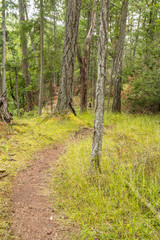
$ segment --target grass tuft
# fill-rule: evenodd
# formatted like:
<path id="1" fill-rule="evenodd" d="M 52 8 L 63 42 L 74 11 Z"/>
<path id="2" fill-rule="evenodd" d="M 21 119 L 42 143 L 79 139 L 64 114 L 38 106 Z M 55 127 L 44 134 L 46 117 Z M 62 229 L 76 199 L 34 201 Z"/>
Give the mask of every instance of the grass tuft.
<path id="1" fill-rule="evenodd" d="M 135 189 L 141 197 L 150 203 L 158 213 L 160 205 L 160 153 L 160 133 L 159 116 L 146 116 L 118 114 L 105 114 L 104 123 L 104 132 L 103 147 L 101 163 L 102 173 L 95 176 L 91 176 L 89 170 L 92 136 L 82 140 L 73 142 L 66 152 L 61 158 L 58 164 L 57 174 L 53 176 L 52 187 L 54 190 L 53 196 L 57 198 L 57 208 L 60 212 L 64 212 L 71 222 L 75 223 L 79 229 L 79 235 L 72 239 L 119 239 L 123 240 L 140 239 L 149 239 L 160 240 L 160 223 L 154 213 L 140 200 L 132 189 Z M 93 126 L 93 115 L 86 113 L 79 118 L 84 122 L 89 123 L 89 126 Z M 127 183 L 131 184 L 131 189 Z M 54 192 L 56 186 L 56 193 Z"/>
<path id="2" fill-rule="evenodd" d="M 48 116 L 45 112 L 42 117 L 26 115 L 22 118 L 14 118 L 12 128 L 3 123 L 0 123 L 0 169 L 5 171 L 4 175 L 7 173 L 6 177 L 1 176 L 0 183 L 0 210 L 1 214 L 0 223 L 0 239 L 12 239 L 13 237 L 9 230 L 10 228 L 10 193 L 13 179 L 17 174 L 21 170 L 28 166 L 28 161 L 32 159 L 32 155 L 37 151 L 51 144 L 55 145 L 59 143 L 64 141 L 68 136 L 76 131 L 82 127 L 83 122 L 76 118 L 70 114 L 66 116 Z"/>

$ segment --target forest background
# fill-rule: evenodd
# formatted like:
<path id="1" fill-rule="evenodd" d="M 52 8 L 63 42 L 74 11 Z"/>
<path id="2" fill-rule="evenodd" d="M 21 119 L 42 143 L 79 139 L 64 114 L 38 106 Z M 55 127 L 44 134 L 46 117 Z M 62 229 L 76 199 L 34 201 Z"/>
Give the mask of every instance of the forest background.
<path id="1" fill-rule="evenodd" d="M 94 178 L 88 174 L 92 137 L 73 144 L 62 157 L 57 175 L 53 177 L 51 186 L 53 197 L 56 185 L 57 194 L 57 207 L 59 211 L 63 209 L 70 220 L 75 222 L 80 229 L 77 239 L 104 239 L 159 239 L 160 235 L 159 230 L 159 177 L 159 119 L 160 97 L 160 0 L 127 1 L 128 0 L 110 2 L 106 48 L 107 56 L 105 65 L 107 73 L 104 87 L 105 93 L 104 114 L 104 137 L 102 151 L 101 173 Z M 0 202 L 3 215 L 2 219 L 2 236 L 6 236 L 6 231 L 11 239 L 12 233 L 8 233 L 10 224 L 8 215 L 9 211 L 6 204 L 8 197 L 8 176 L 12 178 L 20 169 L 24 167 L 24 163 L 34 152 L 53 142 L 60 142 L 71 133 L 82 127 L 93 127 L 95 106 L 96 106 L 96 85 L 98 78 L 98 63 L 97 59 L 100 35 L 101 13 L 101 1 L 82 0 L 79 26 L 79 30 L 73 84 L 68 93 L 73 97 L 65 116 L 54 116 L 59 88 L 61 84 L 64 48 L 65 28 L 67 18 L 66 11 L 67 1 L 45 0 L 37 1 L 21 0 L 17 1 L 3 0 L 1 6 L 2 29 L 0 33 L 0 54 L 2 59 L 0 69 L 0 95 L 7 93 L 8 107 L 10 113 L 6 122 L 13 117 L 13 124 L 14 134 L 2 120 L 0 138 L 2 146 L 1 154 L 2 172 L 2 180 L 3 194 Z M 73 116 L 70 111 L 78 116 Z M 13 159 L 10 154 L 15 154 Z M 42 119 L 36 115 L 42 115 Z M 57 135 L 52 132 L 53 128 Z M 21 149 L 19 154 L 17 149 Z"/>
<path id="2" fill-rule="evenodd" d="M 61 64 L 65 26 L 65 1 L 44 1 L 43 6 L 43 16 L 40 14 L 40 3 L 37 1 L 34 2 L 26 1 L 22 5 L 22 9 L 18 11 L 18 2 L 14 1 L 2 1 L 4 6 L 2 5 L 3 13 L 1 12 L 3 29 L 1 32 L 1 59 L 5 52 L 4 60 L 1 64 L 0 84 L 6 86 L 10 111 L 15 114 L 20 111 L 31 110 L 38 105 L 38 100 L 40 84 L 40 70 L 42 67 L 40 63 L 41 53 L 43 51 L 43 67 L 44 71 L 43 76 L 44 81 L 43 90 L 43 105 L 52 102 L 54 94 L 54 87 L 59 86 L 61 71 Z M 123 83 L 122 95 L 123 105 L 123 110 L 130 112 L 154 112 L 159 111 L 159 27 L 159 1 L 129 1 L 128 14 L 126 26 L 126 34 L 124 50 L 123 66 L 119 74 Z M 112 88 L 114 80 L 114 72 L 118 67 L 116 60 L 117 56 L 117 51 L 122 11 L 122 1 L 118 1 L 110 4 L 109 30 L 108 37 L 107 79 L 106 86 L 106 95 L 109 98 L 113 96 L 113 92 Z M 86 109 L 88 104 L 94 108 L 95 102 L 95 97 L 97 73 L 97 55 L 100 13 L 100 2 L 98 2 L 96 9 L 97 13 L 97 17 L 90 42 L 89 51 L 89 57 L 87 69 L 87 87 L 88 91 L 84 106 L 81 106 L 81 110 Z M 86 42 L 86 38 L 91 25 L 93 5 L 93 1 L 82 1 L 78 41 L 79 51 L 82 58 L 86 57 L 84 51 Z M 80 68 L 82 68 L 81 62 L 77 60 L 75 69 L 74 86 L 74 95 L 82 94 L 85 89 L 80 91 Z M 43 50 L 40 46 L 40 21 L 43 25 L 42 27 L 43 37 Z M 24 64 L 27 64 L 28 73 L 28 77 L 25 81 L 24 70 Z M 6 31 L 6 43 L 2 44 L 2 40 L 4 36 Z M 22 57 L 22 48 L 26 49 Z M 106 107 L 109 110 L 111 106 L 109 103 Z M 21 21 L 19 18 L 19 11 L 21 11 Z M 44 21 L 40 20 L 41 15 Z"/>

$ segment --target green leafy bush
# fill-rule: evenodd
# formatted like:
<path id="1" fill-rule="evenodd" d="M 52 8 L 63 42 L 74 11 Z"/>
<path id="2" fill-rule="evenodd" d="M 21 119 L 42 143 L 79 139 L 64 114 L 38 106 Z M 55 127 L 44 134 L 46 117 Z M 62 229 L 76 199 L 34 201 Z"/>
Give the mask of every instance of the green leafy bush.
<path id="1" fill-rule="evenodd" d="M 138 79 L 131 80 L 127 88 L 122 94 L 123 103 L 126 107 L 129 112 L 146 112 L 150 111 L 151 112 L 155 112 L 160 111 L 160 81 L 157 69 L 153 69 L 153 71 L 150 71 L 150 69 L 146 69 L 141 73 L 141 77 L 136 78 Z"/>

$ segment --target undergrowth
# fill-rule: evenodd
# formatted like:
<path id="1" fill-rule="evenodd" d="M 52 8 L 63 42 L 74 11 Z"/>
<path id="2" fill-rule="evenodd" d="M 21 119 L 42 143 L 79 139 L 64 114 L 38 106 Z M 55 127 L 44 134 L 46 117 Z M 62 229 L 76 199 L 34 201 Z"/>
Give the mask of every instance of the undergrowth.
<path id="1" fill-rule="evenodd" d="M 0 123 L 0 171 L 1 169 L 0 178 L 0 211 L 1 215 L 0 220 L 0 239 L 13 239 L 10 229 L 10 193 L 13 179 L 21 169 L 23 169 L 30 164 L 28 160 L 31 160 L 32 155 L 37 151 L 51 144 L 57 144 L 65 140 L 71 133 L 76 131 L 83 126 L 83 122 L 71 114 L 63 116 L 50 116 L 44 113 L 42 117 L 34 117 L 29 114 L 20 119 L 14 118 L 12 126 L 8 126 L 4 123 Z"/>
<path id="2" fill-rule="evenodd" d="M 89 171 L 89 166 L 92 140 L 92 136 L 88 137 L 80 141 L 75 140 L 58 162 L 57 170 L 57 174 L 54 173 L 53 180 L 51 184 L 53 191 L 53 196 L 57 201 L 57 210 L 64 213 L 70 221 L 76 225 L 79 230 L 78 236 L 73 236 L 72 239 L 106 240 L 123 240 L 145 240 L 149 239 L 160 240 L 160 223 L 155 214 L 136 196 L 135 191 L 144 199 L 150 203 L 158 213 L 160 205 L 160 133 L 160 123 L 159 116 L 145 116 L 110 114 L 105 114 L 104 123 L 104 134 L 101 164 L 102 173 L 98 175 L 92 176 Z M 93 126 L 94 115 L 86 114 L 79 116 L 81 120 L 89 124 L 89 126 Z"/>

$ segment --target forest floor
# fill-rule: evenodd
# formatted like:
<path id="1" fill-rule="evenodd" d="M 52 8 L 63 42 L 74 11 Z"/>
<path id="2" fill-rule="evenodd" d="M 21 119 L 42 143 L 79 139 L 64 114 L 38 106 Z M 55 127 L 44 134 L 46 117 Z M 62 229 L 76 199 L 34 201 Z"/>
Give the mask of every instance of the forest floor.
<path id="1" fill-rule="evenodd" d="M 94 113 L 89 112 L 75 117 L 71 114 L 63 116 L 51 116 L 46 113 L 41 117 L 26 115 L 20 119 L 14 118 L 12 129 L 0 124 L 0 191 L 0 211 L 1 215 L 0 222 L 0 239 L 7 240 L 47 240 L 51 239 L 82 240 L 115 240 L 142 239 L 149 240 L 160 240 L 160 222 L 159 218 L 160 192 L 159 184 L 160 180 L 160 126 L 159 115 L 104 114 L 104 132 L 101 165 L 101 174 L 91 175 L 89 169 L 94 117 Z"/>
<path id="2" fill-rule="evenodd" d="M 14 118 L 12 128 L 3 123 L 0 124 L 0 239 L 10 240 L 11 239 L 60 239 L 60 235 L 58 233 L 61 229 L 58 224 L 56 226 L 54 219 L 55 212 L 49 206 L 49 194 L 46 195 L 43 191 L 43 186 L 47 186 L 46 178 L 50 175 L 47 171 L 51 162 L 56 163 L 58 156 L 63 150 L 64 146 L 73 135 L 85 127 L 82 121 L 79 120 L 70 115 L 59 117 L 60 116 L 55 117 L 51 116 L 46 113 L 41 117 L 27 115 L 20 119 Z M 39 235 L 38 227 L 41 227 L 41 234 L 47 234 L 48 238 L 45 238 Z M 27 230 L 31 227 L 30 234 L 36 234 L 30 237 Z M 49 228 L 48 224 L 54 226 L 57 230 L 53 231 L 53 227 Z M 46 227 L 42 226 L 44 218 Z M 20 238 L 14 236 L 16 235 L 21 235 Z M 52 228 L 52 233 L 48 230 Z M 24 230 L 22 233 L 21 231 L 24 226 Z M 65 229 L 63 236 L 66 235 Z M 55 233 L 54 237 L 50 238 Z M 43 152 L 42 149 L 46 149 Z M 44 187 L 46 191 L 48 189 Z"/>
<path id="3" fill-rule="evenodd" d="M 56 146 L 52 146 L 41 151 L 35 154 L 30 161 L 29 165 L 26 169 L 21 171 L 16 178 L 13 185 L 11 198 L 12 212 L 12 217 L 11 226 L 13 234 L 21 240 L 61 240 L 73 239 L 69 236 L 77 232 L 77 228 L 75 228 L 74 224 L 66 224 L 62 224 L 60 220 L 66 218 L 62 215 L 58 214 L 54 208 L 54 198 L 51 203 L 49 200 L 50 191 L 48 185 L 51 180 L 51 176 L 56 172 L 60 155 L 64 154 L 67 147 L 71 140 L 74 141 L 88 135 L 91 129 L 85 127 L 75 132 L 75 136 L 70 137 L 69 141 Z M 50 169 L 53 169 L 51 174 Z"/>
<path id="4" fill-rule="evenodd" d="M 18 176 L 15 180 L 12 191 L 12 212 L 13 210 L 12 219 L 12 229 L 15 236 L 19 236 L 19 239 L 24 240 L 30 240 L 36 239 L 40 240 L 61 239 L 67 239 L 66 237 L 70 231 L 70 228 L 64 227 L 57 223 L 57 216 L 49 202 L 48 197 L 45 191 L 47 184 L 47 180 L 49 176 L 49 172 L 47 171 L 50 167 L 50 163 L 55 164 L 59 156 L 64 150 L 64 145 L 59 145 L 59 146 L 44 150 L 38 153 L 34 157 L 36 161 L 31 161 L 31 165 L 25 170 L 20 172 Z"/>

